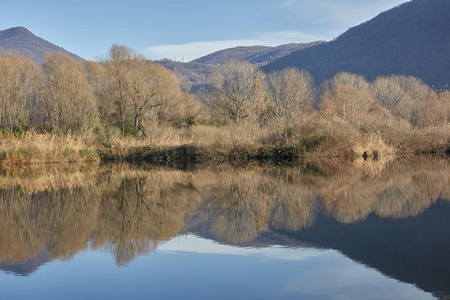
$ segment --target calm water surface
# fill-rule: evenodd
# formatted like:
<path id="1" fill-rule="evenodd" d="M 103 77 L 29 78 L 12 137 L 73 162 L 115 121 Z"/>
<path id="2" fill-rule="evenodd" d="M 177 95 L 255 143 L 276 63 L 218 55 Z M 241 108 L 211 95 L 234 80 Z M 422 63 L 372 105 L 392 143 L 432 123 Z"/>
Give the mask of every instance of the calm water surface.
<path id="1" fill-rule="evenodd" d="M 225 166 L 187 171 L 114 165 L 95 167 L 53 167 L 45 169 L 4 170 L 0 178 L 0 299 L 425 299 L 450 299 L 450 162 L 446 159 L 422 159 L 409 160 L 340 162 L 330 161 L 306 163 L 290 168 L 266 167 L 233 168 Z"/>

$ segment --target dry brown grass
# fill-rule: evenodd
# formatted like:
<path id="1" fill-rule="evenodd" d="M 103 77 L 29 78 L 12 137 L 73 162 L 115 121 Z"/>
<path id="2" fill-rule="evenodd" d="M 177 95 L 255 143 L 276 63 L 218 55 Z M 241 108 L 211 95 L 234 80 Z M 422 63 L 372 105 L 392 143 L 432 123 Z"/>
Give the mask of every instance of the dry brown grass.
<path id="1" fill-rule="evenodd" d="M 7 135 L 0 136 L 0 164 L 5 167 L 50 163 L 98 162 L 102 156 L 119 159 L 141 153 L 143 149 L 162 152 L 182 146 L 192 146 L 205 156 L 203 162 L 208 160 L 217 161 L 217 158 L 247 156 L 252 158 L 265 157 L 278 149 L 289 149 L 289 155 L 307 157 L 323 157 L 363 155 L 365 153 L 369 156 L 379 157 L 393 153 L 407 153 L 430 152 L 443 153 L 450 146 L 450 125 L 419 129 L 400 123 L 391 123 L 372 134 L 362 133 L 353 125 L 338 116 L 330 116 L 320 112 L 310 112 L 297 115 L 296 119 L 288 121 L 282 118 L 271 120 L 267 125 L 262 127 L 256 122 L 249 120 L 234 124 L 215 126 L 197 125 L 189 127 L 177 128 L 170 126 L 155 125 L 149 128 L 143 138 L 112 136 L 105 139 L 90 132 L 78 135 L 38 134 L 34 132 L 27 132 L 20 139 Z M 99 146 L 99 139 L 103 141 L 103 147 Z"/>
<path id="2" fill-rule="evenodd" d="M 375 157 L 377 158 L 395 154 L 395 148 L 389 145 L 387 145 L 380 135 L 374 133 L 364 139 L 363 143 L 358 143 L 353 149 L 356 155 L 365 156 Z"/>
<path id="3" fill-rule="evenodd" d="M 127 138 L 120 138 L 112 141 L 111 148 L 124 149 L 131 147 L 140 147 L 150 145 L 156 147 L 174 147 L 183 145 L 210 146 L 219 145 L 229 147 L 239 144 L 257 143 L 258 139 L 267 134 L 268 129 L 262 129 L 257 125 L 250 122 L 243 122 L 239 125 L 213 126 L 207 126 L 201 125 L 184 128 L 176 128 L 169 126 L 165 127 L 161 126 L 154 126 L 146 132 L 146 137 L 141 139 Z"/>
<path id="4" fill-rule="evenodd" d="M 235 156 L 250 154 L 264 154 L 279 149 L 291 149 L 291 154 L 312 157 L 348 156 L 352 155 L 354 146 L 362 141 L 361 135 L 355 127 L 342 119 L 337 117 L 328 118 L 319 112 L 310 112 L 297 115 L 297 119 L 288 121 L 282 118 L 273 119 L 265 126 L 261 127 L 259 123 L 249 120 L 238 123 L 219 126 L 210 126 L 198 125 L 187 128 L 179 128 L 155 126 L 146 132 L 146 136 L 142 139 L 126 138 L 118 138 L 110 141 L 111 147 L 107 149 L 113 156 L 124 157 L 131 153 L 135 153 L 137 149 L 149 148 L 156 149 L 167 149 L 189 145 L 211 152 L 213 158 L 215 154 L 229 154 Z"/>
<path id="5" fill-rule="evenodd" d="M 40 134 L 32 132 L 27 132 L 20 138 L 16 138 L 8 136 L 0 136 L 0 164 L 3 166 L 12 166 L 29 165 L 45 163 L 55 163 L 92 162 L 98 162 L 99 158 L 95 150 L 87 145 L 82 137 L 73 135 L 44 134 Z"/>

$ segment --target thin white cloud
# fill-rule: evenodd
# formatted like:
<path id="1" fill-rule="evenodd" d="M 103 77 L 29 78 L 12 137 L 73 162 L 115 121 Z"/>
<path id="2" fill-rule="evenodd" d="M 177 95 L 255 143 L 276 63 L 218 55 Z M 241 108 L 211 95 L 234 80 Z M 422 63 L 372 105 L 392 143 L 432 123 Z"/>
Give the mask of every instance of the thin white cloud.
<path id="1" fill-rule="evenodd" d="M 194 42 L 182 44 L 173 44 L 152 46 L 145 48 L 144 53 L 147 56 L 151 59 L 156 60 L 165 58 L 174 59 L 178 61 L 183 60 L 187 62 L 223 49 L 241 46 L 253 46 L 257 45 L 268 46 L 276 46 L 289 43 L 300 43 L 316 41 L 325 39 L 325 37 L 301 32 L 287 31 L 280 31 L 276 32 L 270 32 L 262 34 L 254 38 L 245 39 L 225 40 L 210 41 Z"/>

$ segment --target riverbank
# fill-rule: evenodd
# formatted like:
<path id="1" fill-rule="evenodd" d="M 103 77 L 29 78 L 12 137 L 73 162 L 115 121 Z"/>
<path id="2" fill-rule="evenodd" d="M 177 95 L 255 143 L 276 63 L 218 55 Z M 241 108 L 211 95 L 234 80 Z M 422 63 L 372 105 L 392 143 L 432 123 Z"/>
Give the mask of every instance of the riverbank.
<path id="1" fill-rule="evenodd" d="M 70 135 L 44 134 L 38 134 L 33 132 L 29 132 L 18 138 L 9 136 L 4 136 L 0 138 L 0 167 L 5 168 L 11 168 L 21 166 L 44 164 L 84 163 L 89 162 L 96 163 L 100 162 L 100 157 L 95 146 L 87 144 L 82 138 Z"/>
<path id="2" fill-rule="evenodd" d="M 195 126 L 191 128 L 157 128 L 144 138 L 122 137 L 103 139 L 93 134 L 75 135 L 41 134 L 29 131 L 18 137 L 5 135 L 0 137 L 0 167 L 10 167 L 40 164 L 69 163 L 129 162 L 135 164 L 143 163 L 183 168 L 202 163 L 220 163 L 243 164 L 254 161 L 276 164 L 288 164 L 303 158 L 319 158 L 342 157 L 352 159 L 356 157 L 377 158 L 393 155 L 426 154 L 445 155 L 450 153 L 450 128 L 442 128 L 433 132 L 412 131 L 407 135 L 397 137 L 374 133 L 365 136 L 337 123 L 330 122 L 329 126 L 321 126 L 320 130 L 300 128 L 287 128 L 280 130 L 263 130 L 258 127 L 231 126 L 225 127 L 203 126 Z"/>
<path id="3" fill-rule="evenodd" d="M 407 152 L 397 152 L 391 147 L 381 144 L 373 144 L 366 147 L 358 146 L 359 153 L 352 149 L 340 149 L 336 151 L 325 150 L 323 145 L 318 142 L 312 142 L 306 146 L 282 146 L 247 144 L 229 146 L 223 145 L 206 146 L 191 144 L 176 146 L 162 146 L 132 145 L 123 148 L 109 147 L 90 147 L 80 143 L 74 143 L 70 138 L 62 139 L 51 138 L 47 139 L 39 138 L 39 141 L 31 142 L 27 139 L 18 141 L 13 147 L 3 148 L 0 152 L 0 167 L 5 168 L 44 164 L 69 164 L 92 163 L 97 164 L 101 162 L 124 162 L 134 164 L 146 164 L 184 169 L 189 169 L 198 164 L 221 164 L 244 165 L 253 161 L 265 164 L 277 164 L 290 165 L 301 159 L 342 158 L 351 160 L 358 157 L 379 159 L 382 157 L 400 155 L 430 155 L 445 156 L 450 154 L 450 148 L 441 147 L 425 149 L 418 149 Z"/>

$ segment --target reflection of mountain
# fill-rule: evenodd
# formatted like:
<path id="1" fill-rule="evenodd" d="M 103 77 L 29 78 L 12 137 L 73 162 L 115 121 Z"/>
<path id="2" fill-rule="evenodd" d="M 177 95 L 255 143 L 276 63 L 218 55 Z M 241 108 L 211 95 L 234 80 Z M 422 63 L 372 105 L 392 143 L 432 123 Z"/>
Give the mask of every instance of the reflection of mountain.
<path id="1" fill-rule="evenodd" d="M 30 259 L 26 261 L 20 262 L 4 262 L 0 263 L 0 269 L 8 273 L 12 273 L 19 276 L 27 276 L 33 273 L 42 265 L 48 262 L 48 253 L 45 251 L 41 251 L 37 256 Z"/>
<path id="2" fill-rule="evenodd" d="M 313 227 L 299 232 L 283 232 L 284 235 L 301 243 L 309 243 L 315 246 L 326 248 L 336 249 L 353 260 L 359 261 L 382 272 L 387 275 L 401 281 L 415 284 L 424 290 L 432 292 L 436 295 L 450 295 L 449 277 L 450 273 L 450 225 L 450 203 L 445 201 L 439 201 L 422 214 L 416 217 L 401 219 L 391 219 L 381 218 L 375 215 L 371 215 L 364 221 L 345 225 L 338 223 L 335 219 L 322 215 L 318 216 Z"/>
<path id="3" fill-rule="evenodd" d="M 401 280 L 414 283 L 431 292 L 450 294 L 443 284 L 443 273 L 449 270 L 450 247 L 445 238 L 449 236 L 449 224 L 446 218 L 450 213 L 450 204 L 440 199 L 450 199 L 450 164 L 446 159 L 417 159 L 412 161 L 364 162 L 332 162 L 309 163 L 297 168 L 237 169 L 222 166 L 214 170 L 196 170 L 188 172 L 159 169 L 152 170 L 134 169 L 124 166 L 105 166 L 98 170 L 71 170 L 48 178 L 35 170 L 30 177 L 8 175 L 2 179 L 0 198 L 0 269 L 18 274 L 30 274 L 42 262 L 71 258 L 81 250 L 88 248 L 105 248 L 115 255 L 117 265 L 125 265 L 139 255 L 154 251 L 160 243 L 171 239 L 180 233 L 192 232 L 230 245 L 255 247 L 275 244 L 293 247 L 311 245 L 323 248 L 334 248 L 353 258 Z M 411 268 L 415 274 L 407 274 Z"/>
<path id="4" fill-rule="evenodd" d="M 450 201 L 439 200 L 419 216 L 400 219 L 382 218 L 374 214 L 369 215 L 364 221 L 348 224 L 342 224 L 332 217 L 322 214 L 318 214 L 312 227 L 297 231 L 270 229 L 266 232 L 261 233 L 250 242 L 244 243 L 240 246 L 251 247 L 263 247 L 273 245 L 280 245 L 290 247 L 311 247 L 323 249 L 336 249 L 351 259 L 378 270 L 388 276 L 404 282 L 412 283 L 421 289 L 445 298 L 445 295 L 450 295 L 450 287 L 448 283 L 450 272 L 450 221 Z M 205 238 L 217 240 L 218 238 L 205 224 L 201 226 L 187 229 L 192 233 Z M 224 241 L 219 237 L 219 241 Z"/>

